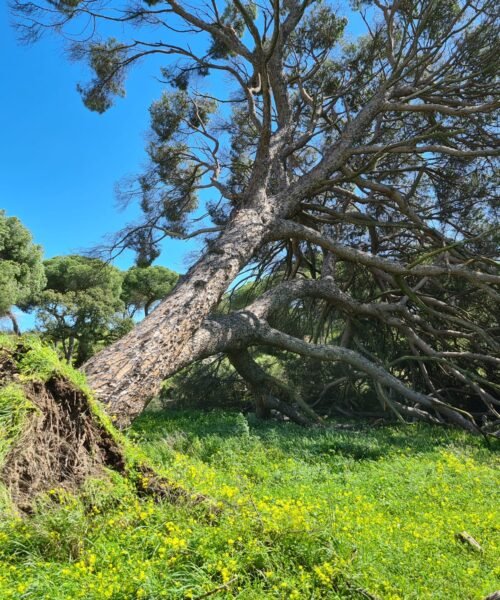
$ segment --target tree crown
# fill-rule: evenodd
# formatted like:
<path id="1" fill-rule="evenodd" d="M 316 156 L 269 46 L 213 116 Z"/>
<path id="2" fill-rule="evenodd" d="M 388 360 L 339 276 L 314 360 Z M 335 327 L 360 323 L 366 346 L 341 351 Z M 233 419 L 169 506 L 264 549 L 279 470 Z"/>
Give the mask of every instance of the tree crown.
<path id="1" fill-rule="evenodd" d="M 5 315 L 13 305 L 23 306 L 38 293 L 45 283 L 45 278 L 42 260 L 42 250 L 40 246 L 34 244 L 30 233 L 16 217 L 7 217 L 4 211 L 0 209 L 0 316 Z"/>

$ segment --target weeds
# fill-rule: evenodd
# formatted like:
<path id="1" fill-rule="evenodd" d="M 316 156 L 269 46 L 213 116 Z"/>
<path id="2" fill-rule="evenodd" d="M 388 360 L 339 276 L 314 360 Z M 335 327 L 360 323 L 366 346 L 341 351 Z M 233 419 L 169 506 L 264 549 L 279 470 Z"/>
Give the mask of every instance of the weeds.
<path id="1" fill-rule="evenodd" d="M 223 412 L 202 413 L 146 413 L 128 434 L 163 472 L 189 490 L 216 498 L 222 511 L 211 515 L 197 506 L 177 506 L 138 498 L 131 483 L 115 472 L 105 479 L 87 481 L 78 497 L 55 489 L 39 499 L 34 516 L 28 519 L 6 518 L 0 526 L 0 598 L 64 600 L 198 598 L 210 592 L 212 598 L 261 599 L 364 598 L 367 594 L 386 599 L 482 598 L 499 586 L 500 531 L 498 463 L 494 452 L 464 433 L 421 426 L 371 428 L 352 430 L 306 431 L 288 423 L 260 424 L 239 414 Z M 454 538 L 459 531 L 467 531 L 482 544 L 483 552 L 473 552 Z"/>

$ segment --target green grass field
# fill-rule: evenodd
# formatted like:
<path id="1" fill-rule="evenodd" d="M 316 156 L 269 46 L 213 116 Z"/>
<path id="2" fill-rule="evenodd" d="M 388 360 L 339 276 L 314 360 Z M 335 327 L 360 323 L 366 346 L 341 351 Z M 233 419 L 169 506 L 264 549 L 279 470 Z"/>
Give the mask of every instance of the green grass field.
<path id="1" fill-rule="evenodd" d="M 419 425 L 307 431 L 288 423 L 258 424 L 240 414 L 224 412 L 150 413 L 138 419 L 129 435 L 168 476 L 193 491 L 213 498 L 221 510 L 212 510 L 210 502 L 180 506 L 137 498 L 127 480 L 111 474 L 107 480 L 90 480 L 77 497 L 56 489 L 40 500 L 34 515 L 28 519 L 4 517 L 0 525 L 0 598 L 87 599 L 233 598 L 248 599 L 275 598 L 299 599 L 336 598 L 426 599 L 481 599 L 500 587 L 500 483 L 498 452 L 464 433 Z M 456 539 L 456 533 L 467 531 L 483 547 L 481 552 Z"/>

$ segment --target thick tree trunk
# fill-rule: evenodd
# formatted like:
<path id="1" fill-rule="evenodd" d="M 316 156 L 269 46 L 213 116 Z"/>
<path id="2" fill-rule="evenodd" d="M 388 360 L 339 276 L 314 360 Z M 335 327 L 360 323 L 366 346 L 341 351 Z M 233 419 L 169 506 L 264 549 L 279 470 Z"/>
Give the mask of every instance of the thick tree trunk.
<path id="1" fill-rule="evenodd" d="M 14 334 L 18 335 L 19 336 L 21 335 L 21 331 L 16 317 L 13 312 L 8 311 L 7 315 L 11 321 Z"/>
<path id="2" fill-rule="evenodd" d="M 293 213 L 298 203 L 313 186 L 341 167 L 350 156 L 353 140 L 357 139 L 379 111 L 386 97 L 386 91 L 384 85 L 347 126 L 337 142 L 331 146 L 317 166 L 292 185 L 277 186 L 276 195 L 269 198 L 266 193 L 274 159 L 280 157 L 283 129 L 272 142 L 269 129 L 263 134 L 246 194 L 240 198 L 242 207 L 236 210 L 223 233 L 210 249 L 192 268 L 163 303 L 126 336 L 88 361 L 83 368 L 98 398 L 108 406 L 108 412 L 115 416 L 118 424 L 125 425 L 141 412 L 148 400 L 159 391 L 162 381 L 191 361 L 183 349 L 243 266 L 247 264 L 264 241 L 271 239 L 271 235 L 283 218 Z"/>
<path id="3" fill-rule="evenodd" d="M 109 413 L 115 416 L 118 424 L 122 426 L 127 424 L 142 411 L 146 403 L 159 391 L 162 381 L 190 362 L 192 352 L 182 352 L 204 319 L 216 304 L 240 270 L 247 263 L 266 238 L 274 217 L 264 197 L 252 207 L 238 210 L 233 216 L 225 232 L 190 270 L 169 296 L 145 319 L 130 333 L 89 360 L 83 367 L 90 384 L 100 401 L 107 405 Z"/>

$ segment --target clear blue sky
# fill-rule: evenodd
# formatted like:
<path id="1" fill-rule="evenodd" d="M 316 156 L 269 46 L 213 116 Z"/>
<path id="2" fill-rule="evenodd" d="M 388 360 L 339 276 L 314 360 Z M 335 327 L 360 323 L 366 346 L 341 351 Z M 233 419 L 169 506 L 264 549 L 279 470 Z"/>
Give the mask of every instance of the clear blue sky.
<path id="1" fill-rule="evenodd" d="M 122 178 L 138 172 L 145 161 L 144 143 L 148 125 L 148 106 L 161 92 L 161 85 L 155 80 L 158 70 L 146 63 L 133 70 L 127 85 L 127 97 L 103 115 L 87 111 L 76 91 L 76 83 L 88 80 L 85 66 L 68 61 L 62 41 L 54 36 L 47 36 L 33 46 L 23 46 L 18 43 L 6 2 L 0 4 L 0 71 L 2 75 L 2 91 L 0 96 L 0 205 L 10 216 L 17 215 L 31 231 L 36 241 L 44 247 L 46 257 L 70 253 L 89 248 L 103 241 L 103 236 L 115 232 L 134 217 L 134 210 L 123 213 L 116 208 L 113 186 Z M 189 255 L 196 247 L 195 243 L 169 241 L 158 263 L 180 271 L 185 271 Z M 119 266 L 126 267 L 131 263 L 132 256 L 119 258 Z"/>
<path id="2" fill-rule="evenodd" d="M 127 84 L 127 96 L 103 115 L 91 112 L 84 107 L 76 88 L 76 83 L 88 81 L 89 74 L 84 65 L 68 61 L 62 40 L 50 34 L 34 45 L 24 46 L 19 43 L 5 2 L 0 2 L 0 72 L 2 76 L 0 99 L 0 206 L 10 216 L 17 216 L 30 230 L 36 242 L 43 247 L 46 258 L 90 249 L 134 219 L 137 209 L 120 212 L 115 203 L 114 187 L 119 180 L 139 172 L 146 161 L 145 138 L 148 128 L 148 107 L 161 93 L 161 86 L 156 80 L 159 66 L 145 63 L 132 71 Z M 185 272 L 199 246 L 197 242 L 168 240 L 161 256 L 156 262 L 180 272 Z M 25 329 L 34 326 L 34 317 L 17 312 L 21 327 Z M 133 256 L 129 253 L 120 256 L 116 263 L 120 268 L 128 268 L 133 262 Z"/>

